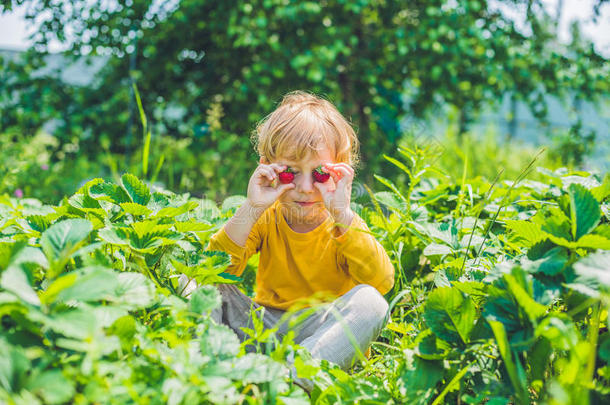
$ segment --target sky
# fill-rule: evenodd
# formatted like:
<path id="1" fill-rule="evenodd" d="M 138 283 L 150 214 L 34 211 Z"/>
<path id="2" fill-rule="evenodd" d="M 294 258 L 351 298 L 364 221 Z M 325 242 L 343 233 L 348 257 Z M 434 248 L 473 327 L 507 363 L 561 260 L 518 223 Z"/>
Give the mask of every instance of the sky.
<path id="1" fill-rule="evenodd" d="M 574 20 L 580 21 L 584 35 L 593 40 L 596 50 L 605 56 L 610 58 L 610 4 L 606 3 L 601 8 L 601 14 L 596 23 L 592 21 L 592 5 L 597 0 L 563 0 L 563 10 L 559 26 L 559 37 L 561 41 L 568 42 L 570 38 L 569 27 Z M 28 37 L 30 31 L 25 20 L 25 7 L 17 7 L 11 12 L 0 14 L 0 49 L 13 49 L 22 50 L 27 48 L 29 44 Z M 552 15 L 556 14 L 557 3 L 562 0 L 542 0 L 545 7 Z M 502 6 L 502 0 L 490 0 L 490 4 L 494 5 L 504 11 L 511 12 L 507 8 Z M 51 51 L 58 51 L 62 49 L 59 43 L 51 44 Z M 517 21 L 523 18 L 522 13 L 512 13 L 512 17 Z"/>

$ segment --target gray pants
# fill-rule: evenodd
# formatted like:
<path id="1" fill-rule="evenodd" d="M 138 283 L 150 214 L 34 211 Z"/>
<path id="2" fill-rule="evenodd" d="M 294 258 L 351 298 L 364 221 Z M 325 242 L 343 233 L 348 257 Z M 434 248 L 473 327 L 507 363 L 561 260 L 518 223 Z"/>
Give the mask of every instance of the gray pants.
<path id="1" fill-rule="evenodd" d="M 280 340 L 290 330 L 295 330 L 295 342 L 309 350 L 313 358 L 329 360 L 346 370 L 350 367 L 358 352 L 364 353 L 385 324 L 388 305 L 383 296 L 372 286 L 361 283 L 331 303 L 323 304 L 315 307 L 303 309 L 291 314 L 279 309 L 264 307 L 263 324 L 266 329 L 278 327 L 276 334 Z M 247 338 L 241 327 L 252 328 L 251 311 L 260 307 L 233 285 L 217 285 L 223 301 L 221 307 L 213 310 L 211 316 L 218 324 L 222 323 L 233 329 L 242 342 Z"/>

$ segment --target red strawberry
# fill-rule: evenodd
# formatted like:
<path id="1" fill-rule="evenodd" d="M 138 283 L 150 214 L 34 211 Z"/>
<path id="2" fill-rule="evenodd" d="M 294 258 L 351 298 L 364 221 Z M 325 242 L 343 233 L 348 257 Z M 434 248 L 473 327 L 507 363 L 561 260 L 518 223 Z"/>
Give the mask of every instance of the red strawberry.
<path id="1" fill-rule="evenodd" d="M 278 174 L 279 180 L 282 184 L 286 184 L 291 183 L 294 179 L 294 175 L 293 171 L 289 168 Z"/>
<path id="2" fill-rule="evenodd" d="M 315 180 L 315 181 L 323 183 L 327 181 L 329 179 L 330 175 L 329 173 L 323 171 L 322 167 L 320 164 L 313 172 L 313 176 Z"/>

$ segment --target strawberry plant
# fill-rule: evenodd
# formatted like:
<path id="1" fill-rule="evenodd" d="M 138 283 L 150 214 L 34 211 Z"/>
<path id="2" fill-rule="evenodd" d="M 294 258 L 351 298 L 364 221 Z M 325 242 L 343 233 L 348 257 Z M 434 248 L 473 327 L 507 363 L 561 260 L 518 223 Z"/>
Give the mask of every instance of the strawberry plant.
<path id="1" fill-rule="evenodd" d="M 610 178 L 583 172 L 537 170 L 542 181 L 527 180 L 533 163 L 513 180 L 462 177 L 460 184 L 427 163 L 435 158 L 430 149 L 400 148 L 398 158 L 386 157 L 403 174 L 395 179 L 376 177 L 385 191 L 370 192 L 371 204 L 352 204 L 389 253 L 397 272 L 396 284 L 386 297 L 391 304 L 388 323 L 372 346 L 372 355 L 347 372 L 325 361 L 314 361 L 293 342 L 290 333 L 281 341 L 253 314 L 253 328 L 245 330 L 248 340 L 242 345 L 231 330 L 214 322 L 208 315 L 221 302 L 214 283 L 237 283 L 251 294 L 257 259 L 252 257 L 242 280 L 224 272 L 230 261 L 225 253 L 205 250 L 210 236 L 226 222 L 245 199 L 241 196 L 228 197 L 221 204 L 157 188 L 127 173 L 117 183 L 93 178 L 55 207 L 34 199 L 0 196 L 0 398 L 7 403 L 213 403 L 291 404 L 296 403 L 436 404 L 447 403 L 597 403 L 607 401 L 610 391 L 610 336 L 607 327 L 610 298 Z M 315 387 L 309 396 L 290 381 L 286 360 L 292 358 L 299 375 L 314 379 Z M 186 298 L 187 285 L 199 286 Z"/>

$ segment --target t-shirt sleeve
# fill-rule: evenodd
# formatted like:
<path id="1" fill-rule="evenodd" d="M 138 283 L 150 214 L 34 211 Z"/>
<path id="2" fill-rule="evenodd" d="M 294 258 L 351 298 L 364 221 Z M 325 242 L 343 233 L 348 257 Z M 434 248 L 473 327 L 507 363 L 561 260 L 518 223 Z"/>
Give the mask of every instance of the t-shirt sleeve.
<path id="1" fill-rule="evenodd" d="M 211 237 L 209 244 L 206 250 L 212 251 L 223 251 L 230 255 L 231 260 L 231 264 L 225 271 L 228 273 L 238 276 L 242 274 L 246 266 L 248 260 L 252 255 L 260 250 L 262 239 L 262 227 L 259 220 L 256 222 L 250 232 L 245 246 L 241 246 L 232 240 L 226 232 L 224 226 Z"/>
<path id="2" fill-rule="evenodd" d="M 351 277 L 357 282 L 363 284 L 368 284 L 374 287 L 382 294 L 386 293 L 394 286 L 394 268 L 388 255 L 383 247 L 371 234 L 365 222 L 356 214 L 348 229 L 341 236 L 333 238 L 337 244 L 337 255 L 339 265 L 346 270 Z"/>

